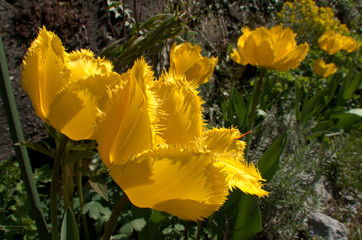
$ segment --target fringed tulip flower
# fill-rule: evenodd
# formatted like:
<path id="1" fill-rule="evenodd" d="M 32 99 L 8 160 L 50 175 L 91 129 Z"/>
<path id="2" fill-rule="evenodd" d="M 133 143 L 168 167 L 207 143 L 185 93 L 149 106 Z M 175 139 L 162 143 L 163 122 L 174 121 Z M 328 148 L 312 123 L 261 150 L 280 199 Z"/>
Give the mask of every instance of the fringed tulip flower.
<path id="1" fill-rule="evenodd" d="M 120 76 L 116 73 L 112 72 L 113 67 L 111 63 L 103 59 L 95 59 L 93 53 L 87 50 L 76 51 L 71 53 L 66 53 L 60 39 L 54 33 L 47 31 L 45 28 L 41 29 L 37 38 L 31 45 L 27 54 L 23 62 L 22 81 L 23 87 L 30 97 L 33 105 L 38 116 L 44 121 L 50 124 L 56 129 L 74 140 L 89 139 L 95 139 L 95 118 L 97 111 L 96 104 L 100 97 L 103 93 L 107 85 L 117 80 Z"/>
<path id="2" fill-rule="evenodd" d="M 313 63 L 312 67 L 313 69 L 313 70 L 317 75 L 325 78 L 333 74 L 337 71 L 337 68 L 334 63 L 326 64 L 325 61 L 319 58 Z"/>
<path id="3" fill-rule="evenodd" d="M 309 45 L 306 43 L 297 45 L 293 31 L 289 28 L 283 29 L 282 26 L 276 26 L 268 30 L 267 28 L 261 27 L 253 31 L 246 27 L 243 28 L 243 34 L 238 38 L 237 49 L 233 49 L 233 51 L 230 55 L 233 60 L 238 63 L 244 65 L 250 64 L 256 66 L 264 67 L 281 71 L 285 71 L 290 69 L 294 69 L 299 66 L 301 62 L 305 59 L 309 49 Z"/>
<path id="4" fill-rule="evenodd" d="M 212 57 L 210 58 L 201 56 L 201 48 L 198 44 L 193 45 L 187 42 L 177 45 L 174 42 L 170 52 L 170 69 L 169 71 L 179 75 L 185 75 L 188 82 L 196 87 L 209 81 L 210 76 L 211 76 L 218 61 L 218 58 Z"/>
<path id="5" fill-rule="evenodd" d="M 223 129 L 205 130 L 204 123 L 202 119 L 202 101 L 192 83 L 187 82 L 183 76 L 172 73 L 164 73 L 158 81 L 154 81 L 149 68 L 142 59 L 135 63 L 132 69 L 122 76 L 122 80 L 119 86 L 110 88 L 102 101 L 99 111 L 99 131 L 98 146 L 100 157 L 110 169 L 110 175 L 123 190 L 134 205 L 164 211 L 184 219 L 197 221 L 207 217 L 217 210 L 227 198 L 228 190 L 236 187 L 247 193 L 264 196 L 268 193 L 261 189 L 263 179 L 255 167 L 244 160 L 243 153 L 245 146 L 244 142 L 237 140 L 240 135 L 237 129 Z"/>
<path id="6" fill-rule="evenodd" d="M 340 34 L 335 32 L 331 30 L 330 31 L 326 31 L 318 40 L 319 47 L 324 51 L 331 55 L 332 55 L 342 50 L 344 45 L 344 37 Z"/>

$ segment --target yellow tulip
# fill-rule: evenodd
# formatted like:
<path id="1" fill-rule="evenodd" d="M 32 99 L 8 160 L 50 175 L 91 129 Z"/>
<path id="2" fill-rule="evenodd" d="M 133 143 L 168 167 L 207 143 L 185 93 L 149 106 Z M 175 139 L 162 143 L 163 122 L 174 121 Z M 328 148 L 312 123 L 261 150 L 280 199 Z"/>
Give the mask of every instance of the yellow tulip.
<path id="1" fill-rule="evenodd" d="M 230 55 L 233 60 L 238 63 L 244 65 L 250 64 L 254 66 L 258 66 L 284 71 L 297 68 L 307 55 L 310 46 L 306 43 L 297 46 L 295 39 L 295 35 L 292 30 L 288 28 L 284 29 L 280 26 L 276 26 L 268 30 L 268 29 L 261 27 L 253 31 L 246 27 L 243 28 L 243 34 L 238 38 L 237 49 L 233 49 L 233 51 Z"/>
<path id="2" fill-rule="evenodd" d="M 104 59 L 95 59 L 93 53 L 87 50 L 76 51 L 71 53 L 66 53 L 60 39 L 54 33 L 47 31 L 44 26 L 40 31 L 38 36 L 31 45 L 27 54 L 23 62 L 22 81 L 23 87 L 30 97 L 33 105 L 38 116 L 44 121 L 49 123 L 56 129 L 74 140 L 89 139 L 95 139 L 95 119 L 97 111 L 96 104 L 98 100 L 103 93 L 106 86 L 120 77 L 117 73 L 112 72 L 112 64 Z"/>
<path id="3" fill-rule="evenodd" d="M 219 58 L 215 57 L 208 58 L 201 55 L 201 48 L 198 44 L 193 45 L 187 42 L 177 45 L 174 42 L 170 52 L 170 69 L 169 71 L 179 75 L 185 75 L 188 82 L 196 87 L 209 81 L 210 77 L 212 74 Z"/>
<path id="4" fill-rule="evenodd" d="M 358 50 L 360 46 L 360 44 L 355 40 L 351 37 L 344 36 L 343 39 L 343 49 L 348 52 L 350 53 L 351 52 Z"/>
<path id="5" fill-rule="evenodd" d="M 110 87 L 105 97 L 100 103 L 98 148 L 100 156 L 103 161 L 110 170 L 110 175 L 123 190 L 134 205 L 164 211 L 184 219 L 197 221 L 207 217 L 217 210 L 224 202 L 228 194 L 228 190 L 237 187 L 247 193 L 264 196 L 268 193 L 261 189 L 262 178 L 260 174 L 252 164 L 247 164 L 243 157 L 245 143 L 237 140 L 240 133 L 235 129 L 222 129 L 206 130 L 202 118 L 202 101 L 192 83 L 187 82 L 183 76 L 172 73 L 164 73 L 158 81 L 154 81 L 150 69 L 144 61 L 140 58 L 127 73 L 122 75 L 122 80 L 118 87 Z"/>
<path id="6" fill-rule="evenodd" d="M 344 37 L 340 34 L 330 30 L 331 31 L 327 31 L 318 39 L 319 47 L 326 52 L 331 55 L 332 55 L 342 50 L 344 45 Z"/>
<path id="7" fill-rule="evenodd" d="M 322 59 L 318 58 L 313 64 L 312 66 L 313 70 L 317 75 L 325 78 L 333 74 L 337 71 L 337 69 L 334 63 L 326 64 Z"/>

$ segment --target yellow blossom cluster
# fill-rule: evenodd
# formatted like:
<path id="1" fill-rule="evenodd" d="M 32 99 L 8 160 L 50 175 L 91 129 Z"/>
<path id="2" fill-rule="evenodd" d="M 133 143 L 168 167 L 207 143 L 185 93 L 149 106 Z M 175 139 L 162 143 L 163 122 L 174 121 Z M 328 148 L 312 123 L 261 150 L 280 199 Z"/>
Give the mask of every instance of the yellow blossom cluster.
<path id="1" fill-rule="evenodd" d="M 328 7 L 318 7 L 313 0 L 295 0 L 291 2 L 288 1 L 284 3 L 282 10 L 278 15 L 282 22 L 284 26 L 290 27 L 298 34 L 298 38 L 303 41 L 307 41 L 308 43 L 312 44 L 316 43 L 317 39 L 327 30 L 333 30 L 342 34 L 347 34 L 349 31 L 345 24 L 341 24 L 338 18 L 335 17 L 332 9 Z"/>
<path id="2" fill-rule="evenodd" d="M 239 140 L 242 135 L 237 129 L 215 128 L 210 130 L 206 128 L 203 118 L 202 100 L 197 89 L 202 84 L 208 81 L 217 62 L 217 58 L 203 57 L 199 46 L 188 43 L 173 46 L 171 50 L 171 68 L 156 79 L 151 68 L 142 57 L 134 63 L 133 67 L 123 74 L 114 73 L 112 64 L 105 59 L 95 58 L 91 51 L 84 50 L 67 53 L 57 35 L 42 28 L 36 40 L 31 45 L 23 63 L 22 80 L 23 86 L 30 97 L 35 110 L 39 117 L 73 140 L 88 139 L 97 140 L 99 156 L 109 169 L 109 174 L 123 190 L 133 204 L 139 207 L 146 207 L 168 212 L 181 218 L 196 221 L 209 216 L 223 204 L 227 197 L 229 189 L 238 188 L 246 193 L 262 196 L 267 196 L 267 192 L 261 188 L 263 179 L 255 166 L 244 159 L 245 142 Z"/>

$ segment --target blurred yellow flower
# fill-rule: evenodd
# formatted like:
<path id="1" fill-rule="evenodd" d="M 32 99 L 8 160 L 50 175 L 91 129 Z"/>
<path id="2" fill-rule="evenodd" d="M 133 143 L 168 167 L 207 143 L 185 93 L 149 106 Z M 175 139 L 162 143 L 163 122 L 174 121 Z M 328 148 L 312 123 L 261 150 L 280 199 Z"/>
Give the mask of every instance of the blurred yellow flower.
<path id="1" fill-rule="evenodd" d="M 100 101 L 98 119 L 99 128 L 98 147 L 100 157 L 110 170 L 110 174 L 115 181 L 123 190 L 134 205 L 164 211 L 184 219 L 197 221 L 207 217 L 217 210 L 224 202 L 228 194 L 228 190 L 237 187 L 247 193 L 263 196 L 269 194 L 261 188 L 263 179 L 253 164 L 247 164 L 243 157 L 245 143 L 237 140 L 240 133 L 235 129 L 223 129 L 205 130 L 204 122 L 202 118 L 202 101 L 193 84 L 185 80 L 185 76 L 169 73 L 163 73 L 159 80 L 153 82 L 153 75 L 149 67 L 142 58 L 134 63 L 134 67 L 122 76 L 120 83 L 108 89 L 104 99 Z"/>
<path id="2" fill-rule="evenodd" d="M 211 76 L 218 61 L 218 57 L 212 57 L 210 58 L 201 56 L 201 48 L 198 44 L 193 45 L 188 42 L 177 45 L 175 42 L 173 45 L 170 52 L 170 71 L 179 75 L 185 75 L 188 82 L 193 85 L 197 87 L 209 81 L 210 76 Z"/>
<path id="3" fill-rule="evenodd" d="M 351 37 L 344 36 L 343 39 L 343 50 L 344 50 L 350 53 L 351 52 L 358 50 L 360 48 L 360 44 L 355 40 Z"/>
<path id="4" fill-rule="evenodd" d="M 334 63 L 326 64 L 325 61 L 319 58 L 317 59 L 316 59 L 312 66 L 313 70 L 317 75 L 325 78 L 333 74 L 337 71 L 337 68 Z"/>
<path id="5" fill-rule="evenodd" d="M 112 64 L 104 59 L 95 59 L 93 53 L 87 50 L 76 51 L 71 53 L 66 53 L 60 39 L 54 33 L 47 31 L 44 26 L 40 31 L 38 36 L 31 45 L 27 54 L 23 62 L 22 79 L 23 87 L 30 97 L 33 105 L 38 116 L 44 121 L 50 124 L 59 131 L 66 135 L 73 140 L 90 139 L 95 139 L 95 117 L 97 112 L 96 103 L 104 91 L 105 86 L 116 80 L 120 76 L 116 73 L 112 72 Z"/>
<path id="6" fill-rule="evenodd" d="M 344 37 L 340 34 L 330 30 L 331 31 L 327 31 L 318 39 L 319 47 L 326 52 L 331 55 L 332 55 L 338 52 L 343 49 L 344 43 Z"/>
<path id="7" fill-rule="evenodd" d="M 243 33 L 238 40 L 237 49 L 233 49 L 233 51 L 230 55 L 233 60 L 238 63 L 244 65 L 250 64 L 256 66 L 266 67 L 270 69 L 274 69 L 284 71 L 297 68 L 307 55 L 310 46 L 306 43 L 297 46 L 295 39 L 295 35 L 292 30 L 288 28 L 282 30 L 282 26 L 275 26 L 269 30 L 263 27 L 258 28 L 253 31 L 246 27 L 243 28 Z"/>

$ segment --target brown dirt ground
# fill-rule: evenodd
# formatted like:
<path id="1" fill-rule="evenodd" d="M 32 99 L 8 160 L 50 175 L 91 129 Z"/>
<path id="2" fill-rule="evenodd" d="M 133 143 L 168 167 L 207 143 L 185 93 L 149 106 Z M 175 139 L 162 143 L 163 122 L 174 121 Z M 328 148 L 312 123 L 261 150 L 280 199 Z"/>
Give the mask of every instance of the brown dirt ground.
<path id="1" fill-rule="evenodd" d="M 24 132 L 25 140 L 36 142 L 47 136 L 43 123 L 35 114 L 29 98 L 21 86 L 21 76 L 22 60 L 26 53 L 28 48 L 37 35 L 39 27 L 46 26 L 48 30 L 54 31 L 61 39 L 68 51 L 84 48 L 90 49 L 97 54 L 109 43 L 115 39 L 111 29 L 110 25 L 119 32 L 117 28 L 120 25 L 115 22 L 110 23 L 110 17 L 105 0 L 75 1 L 44 1 L 38 0 L 32 1 L 28 0 L 0 0 L 0 32 L 4 46 L 9 69 L 9 73 L 20 117 L 21 124 Z M 11 158 L 14 154 L 11 140 L 4 109 L 2 103 L 2 99 L 0 99 L 0 161 Z M 151 9 L 153 5 L 149 2 L 158 2 L 156 1 L 145 1 L 143 19 L 157 12 Z M 126 6 L 132 5 L 132 1 L 127 1 Z M 157 9 L 154 5 L 152 9 Z"/>

